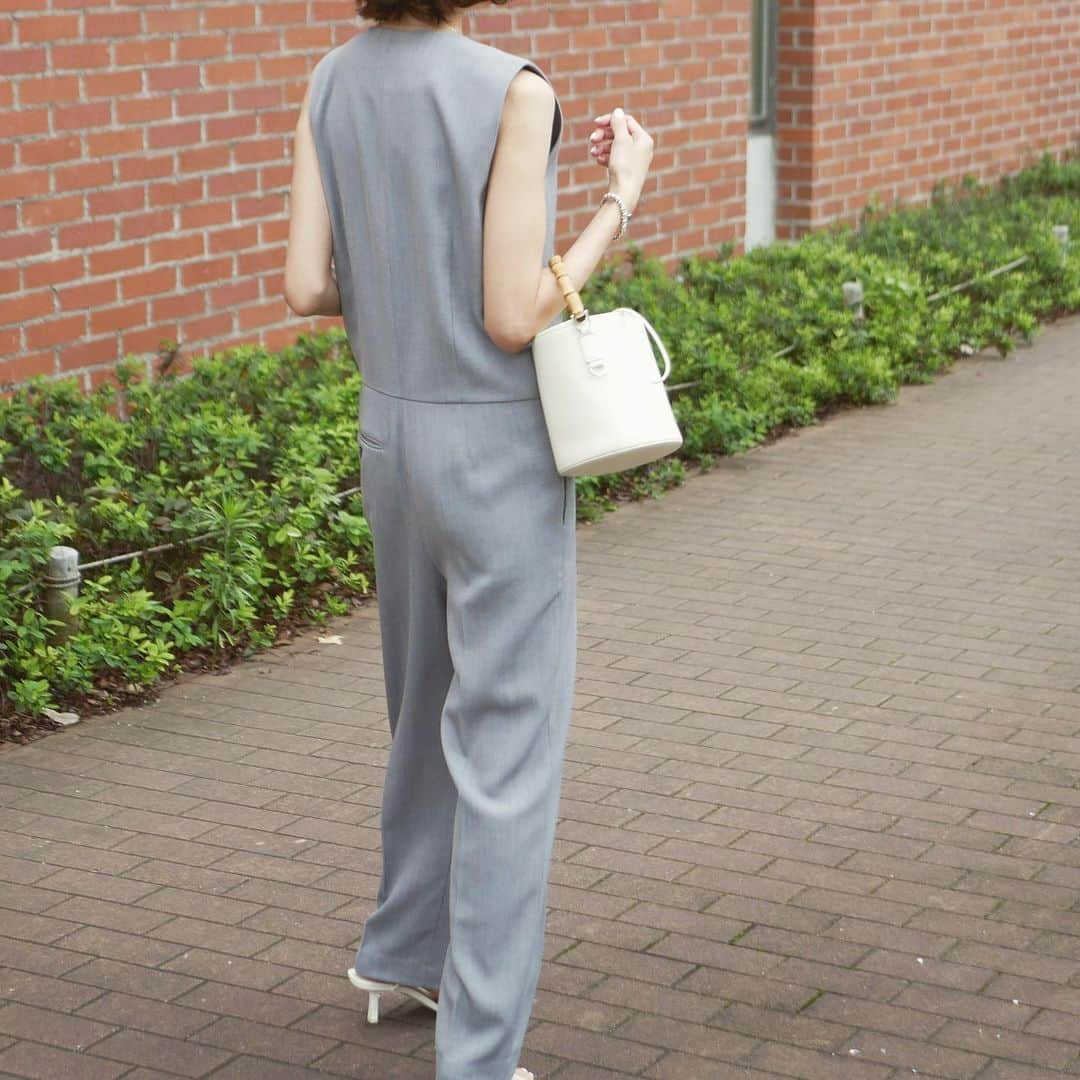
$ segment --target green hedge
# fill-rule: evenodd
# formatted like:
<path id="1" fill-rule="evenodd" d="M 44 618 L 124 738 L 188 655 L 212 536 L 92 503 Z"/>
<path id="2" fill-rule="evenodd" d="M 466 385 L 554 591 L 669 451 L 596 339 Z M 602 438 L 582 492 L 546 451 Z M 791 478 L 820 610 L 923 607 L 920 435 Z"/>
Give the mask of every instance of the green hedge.
<path id="1" fill-rule="evenodd" d="M 147 384 L 134 358 L 117 366 L 118 389 L 107 384 L 85 396 L 72 381 L 29 381 L 0 407 L 0 718 L 17 718 L 147 687 L 175 670 L 265 649 L 292 624 L 321 622 L 371 591 L 372 546 L 359 495 L 334 496 L 358 486 L 357 405 L 359 377 L 342 330 L 303 336 L 277 354 L 253 345 L 196 360 L 193 375 L 179 380 L 166 372 Z M 869 207 L 856 228 L 832 228 L 733 258 L 731 246 L 682 260 L 674 274 L 633 248 L 627 263 L 598 270 L 582 294 L 597 312 L 623 303 L 644 312 L 667 342 L 674 362 L 670 384 L 693 383 L 671 397 L 686 440 L 681 454 L 630 473 L 578 479 L 580 515 L 593 518 L 625 497 L 641 497 L 682 481 L 687 465 L 708 467 L 717 455 L 742 451 L 790 425 L 809 425 L 835 405 L 889 402 L 902 382 L 925 381 L 965 350 L 995 347 L 1003 354 L 1035 335 L 1040 320 L 1080 309 L 1080 156 L 1060 164 L 1047 154 L 1036 167 L 994 185 L 941 186 L 925 208 Z M 86 562 L 178 540 L 180 548 L 88 572 L 75 608 L 81 629 L 64 643 L 53 643 L 41 601 L 41 579 L 50 546 L 70 543 Z M 865 286 L 865 322 L 857 326 L 842 301 L 841 283 L 856 278 Z M 1051 226 L 1068 224 L 1075 239 L 1064 262 Z M 989 271 L 1023 255 L 1031 257 L 1021 268 L 990 278 Z M 973 278 L 974 286 L 932 302 L 930 295 Z"/>

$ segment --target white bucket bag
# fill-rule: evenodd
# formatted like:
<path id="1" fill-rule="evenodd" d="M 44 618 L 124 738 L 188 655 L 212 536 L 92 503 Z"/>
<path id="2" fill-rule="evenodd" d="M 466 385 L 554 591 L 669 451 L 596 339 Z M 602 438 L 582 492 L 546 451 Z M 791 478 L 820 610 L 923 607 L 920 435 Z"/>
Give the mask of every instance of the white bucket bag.
<path id="1" fill-rule="evenodd" d="M 548 261 L 564 295 L 570 316 L 535 335 L 532 348 L 542 407 L 558 472 L 564 476 L 599 475 L 627 470 L 658 459 L 679 448 L 683 442 L 664 384 L 671 371 L 670 356 L 656 331 L 646 318 L 631 308 L 621 307 L 605 313 L 589 314 L 566 271 L 560 256 L 556 254 Z M 664 370 L 658 371 L 652 343 L 660 350 Z"/>

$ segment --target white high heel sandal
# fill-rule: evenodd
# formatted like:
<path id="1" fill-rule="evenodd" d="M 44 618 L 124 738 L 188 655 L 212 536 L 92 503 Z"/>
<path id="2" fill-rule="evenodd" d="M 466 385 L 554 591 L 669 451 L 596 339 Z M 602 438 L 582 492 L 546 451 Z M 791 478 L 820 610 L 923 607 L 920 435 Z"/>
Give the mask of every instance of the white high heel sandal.
<path id="1" fill-rule="evenodd" d="M 437 1013 L 437 1001 L 426 993 L 422 988 L 404 984 L 392 983 L 366 978 L 359 974 L 351 967 L 347 973 L 350 981 L 353 986 L 368 993 L 367 1021 L 372 1024 L 379 1022 L 379 1001 L 382 995 L 389 992 L 398 992 L 410 997 Z M 531 1074 L 526 1080 L 532 1080 Z"/>
<path id="2" fill-rule="evenodd" d="M 534 1074 L 522 1067 L 518 1067 L 513 1075 L 512 1080 L 535 1080 Z"/>

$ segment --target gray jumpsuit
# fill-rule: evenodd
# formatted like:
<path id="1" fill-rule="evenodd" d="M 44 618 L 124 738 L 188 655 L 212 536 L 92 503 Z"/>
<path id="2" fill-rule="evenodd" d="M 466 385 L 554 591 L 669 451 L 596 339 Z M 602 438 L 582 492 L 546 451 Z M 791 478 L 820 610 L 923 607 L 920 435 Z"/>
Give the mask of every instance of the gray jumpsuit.
<path id="1" fill-rule="evenodd" d="M 530 349 L 510 354 L 494 345 L 483 325 L 482 252 L 484 198 L 506 90 L 523 66 L 546 76 L 533 62 L 453 32 L 374 27 L 329 52 L 313 74 L 309 110 L 332 226 L 334 256 L 346 331 L 363 377 L 359 422 L 364 508 L 373 533 L 386 692 L 392 740 L 381 813 L 383 867 L 376 908 L 365 924 L 355 966 L 362 976 L 441 988 L 435 1038 L 437 1080 L 511 1080 L 528 1024 L 541 965 L 548 881 L 575 670 L 576 620 L 575 488 L 557 472 L 545 427 Z M 563 114 L 556 104 L 546 175 L 547 223 L 544 263 L 554 250 L 557 161 Z"/>

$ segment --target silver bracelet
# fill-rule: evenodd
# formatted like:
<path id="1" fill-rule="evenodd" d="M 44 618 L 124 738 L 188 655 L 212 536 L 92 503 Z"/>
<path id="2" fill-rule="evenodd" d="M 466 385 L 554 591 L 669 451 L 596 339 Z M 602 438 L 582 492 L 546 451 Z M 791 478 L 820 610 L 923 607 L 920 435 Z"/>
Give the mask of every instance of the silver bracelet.
<path id="1" fill-rule="evenodd" d="M 619 240 L 624 234 L 629 225 L 632 215 L 627 209 L 626 205 L 621 196 L 613 192 L 609 191 L 601 198 L 601 206 L 610 201 L 617 203 L 621 216 L 619 229 L 614 238 L 615 241 Z"/>

